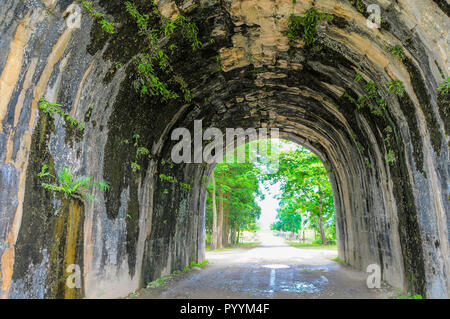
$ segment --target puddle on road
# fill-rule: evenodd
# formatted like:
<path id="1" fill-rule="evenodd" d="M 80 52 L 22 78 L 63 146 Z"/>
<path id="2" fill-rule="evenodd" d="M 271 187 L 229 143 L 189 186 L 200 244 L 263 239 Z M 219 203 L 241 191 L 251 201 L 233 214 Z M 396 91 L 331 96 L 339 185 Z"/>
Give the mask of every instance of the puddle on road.
<path id="1" fill-rule="evenodd" d="M 281 264 L 271 264 L 270 265 L 266 265 L 262 266 L 265 268 L 276 269 L 280 269 L 291 268 L 287 265 Z"/>
<path id="2" fill-rule="evenodd" d="M 231 290 L 236 293 L 237 292 L 243 292 L 251 294 L 257 297 L 268 297 L 278 292 L 291 293 L 314 293 L 321 292 L 322 288 L 311 283 L 303 282 L 297 282 L 290 285 L 284 285 L 272 287 L 272 289 L 249 289 L 233 287 Z"/>
<path id="3" fill-rule="evenodd" d="M 320 289 L 313 284 L 304 282 L 299 282 L 289 286 L 281 286 L 281 291 L 286 292 L 308 293 L 315 293 L 320 291 L 322 289 Z"/>
<path id="4" fill-rule="evenodd" d="M 264 280 L 260 282 L 261 278 L 255 281 L 261 287 L 248 287 L 244 282 L 237 280 L 230 282 L 229 289 L 235 293 L 247 293 L 256 297 L 271 298 L 277 293 L 310 294 L 318 293 L 326 289 L 326 287 L 329 281 L 321 272 L 327 273 L 330 269 L 326 267 L 310 268 L 306 267 L 302 268 L 290 265 L 282 264 L 266 264 L 252 270 L 252 274 L 257 278 L 261 276 L 267 278 L 268 279 L 267 286 L 263 288 L 264 284 Z M 267 274 L 263 275 L 257 270 L 263 268 L 270 269 L 269 276 L 265 277 Z M 297 278 L 291 278 L 290 280 L 286 280 L 286 274 L 291 272 L 296 275 Z"/>

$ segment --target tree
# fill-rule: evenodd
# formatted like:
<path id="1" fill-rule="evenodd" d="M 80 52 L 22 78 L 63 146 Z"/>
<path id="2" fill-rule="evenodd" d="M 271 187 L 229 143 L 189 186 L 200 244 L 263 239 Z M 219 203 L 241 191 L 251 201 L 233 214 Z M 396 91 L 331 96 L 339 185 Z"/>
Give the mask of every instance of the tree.
<path id="1" fill-rule="evenodd" d="M 232 163 L 218 163 L 214 170 L 213 177 L 208 187 L 208 193 L 206 213 L 206 223 L 207 233 L 211 234 L 211 250 L 216 249 L 228 245 L 233 245 L 239 242 L 240 233 L 242 229 L 254 228 L 257 220 L 260 216 L 261 210 L 256 201 L 261 194 L 259 187 L 259 183 L 261 174 L 260 169 L 255 163 L 238 163 L 235 161 Z M 246 156 L 249 157 L 249 147 L 243 146 L 246 147 Z M 217 225 L 215 225 L 215 213 L 217 216 Z M 215 235 L 215 229 L 217 229 L 217 235 Z"/>
<path id="2" fill-rule="evenodd" d="M 286 152 L 280 153 L 279 170 L 266 175 L 265 179 L 273 183 L 280 182 L 282 193 L 280 196 L 280 207 L 277 217 L 278 220 L 274 227 L 279 227 L 281 223 L 281 230 L 296 231 L 302 228 L 306 220 L 309 220 L 315 230 L 319 232 L 321 243 L 328 244 L 326 227 L 328 229 L 330 239 L 335 239 L 334 212 L 333 200 L 331 187 L 326 170 L 319 158 L 309 151 L 302 147 Z"/>
<path id="3" fill-rule="evenodd" d="M 211 176 L 212 186 L 212 192 L 211 190 L 212 198 L 212 212 L 213 216 L 212 231 L 211 246 L 211 250 L 215 250 L 217 246 L 217 218 L 216 197 L 216 187 L 215 182 L 214 171 L 213 171 Z"/>

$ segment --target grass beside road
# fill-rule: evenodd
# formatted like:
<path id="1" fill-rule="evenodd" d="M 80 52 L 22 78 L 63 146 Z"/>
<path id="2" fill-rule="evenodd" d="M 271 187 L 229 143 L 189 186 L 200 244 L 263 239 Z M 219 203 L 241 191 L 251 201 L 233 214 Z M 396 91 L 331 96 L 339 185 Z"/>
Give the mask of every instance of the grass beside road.
<path id="1" fill-rule="evenodd" d="M 305 248 L 324 249 L 328 249 L 333 250 L 337 249 L 337 245 L 327 245 L 311 243 L 304 243 L 293 241 L 288 241 L 287 243 L 291 246 L 299 248 Z"/>
<path id="2" fill-rule="evenodd" d="M 259 245 L 261 242 L 244 242 L 246 243 L 241 243 L 237 245 L 233 246 L 223 247 L 224 248 L 213 250 L 218 252 L 222 251 L 226 251 L 238 248 L 248 247 L 255 246 Z M 207 245 L 206 247 L 206 251 L 211 251 L 210 246 L 211 245 Z"/>
<path id="3" fill-rule="evenodd" d="M 348 265 L 347 263 L 338 257 L 334 257 L 336 258 L 332 258 L 331 260 L 339 263 L 342 265 Z"/>
<path id="4" fill-rule="evenodd" d="M 209 262 L 210 261 L 206 260 L 200 263 L 191 262 L 190 265 L 185 267 L 181 270 L 177 270 L 175 271 L 171 274 L 157 279 L 147 284 L 147 288 L 157 288 L 175 276 L 182 273 L 190 271 L 192 268 L 197 267 L 202 268 L 206 266 Z"/>
<path id="5" fill-rule="evenodd" d="M 176 276 L 182 273 L 189 272 L 192 268 L 197 267 L 202 268 L 208 265 L 209 261 L 205 259 L 205 261 L 199 263 L 191 262 L 190 265 L 185 267 L 181 270 L 177 270 L 172 273 L 171 274 L 157 279 L 147 284 L 146 288 L 157 288 L 164 284 Z M 128 298 L 134 298 L 139 296 L 141 294 L 137 291 L 134 292 L 130 294 L 129 294 Z"/>

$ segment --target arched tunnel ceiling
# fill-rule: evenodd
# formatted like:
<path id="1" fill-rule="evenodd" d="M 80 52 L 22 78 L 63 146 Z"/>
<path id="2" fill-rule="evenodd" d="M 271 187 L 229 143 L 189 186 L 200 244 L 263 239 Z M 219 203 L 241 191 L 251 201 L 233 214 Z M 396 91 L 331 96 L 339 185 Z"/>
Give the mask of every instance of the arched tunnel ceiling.
<path id="1" fill-rule="evenodd" d="M 83 244 L 73 248 L 84 273 L 82 296 L 97 296 L 106 290 L 113 296 L 125 295 L 145 282 L 204 256 L 204 209 L 206 193 L 202 181 L 212 169 L 201 164 L 170 165 L 171 131 L 178 127 L 192 128 L 194 120 L 203 120 L 203 127 L 234 128 L 279 128 L 281 136 L 309 147 L 319 155 L 329 171 L 334 193 L 340 258 L 361 270 L 374 261 L 382 266 L 384 280 L 395 286 L 419 292 L 430 297 L 449 297 L 449 183 L 448 150 L 449 110 L 448 95 L 439 94 L 438 88 L 449 73 L 449 22 L 447 1 L 377 1 L 383 17 L 381 28 L 368 28 L 366 10 L 359 11 L 355 1 L 339 0 L 294 1 L 290 0 L 237 0 L 156 1 L 160 13 L 171 20 L 182 14 L 197 24 L 202 47 L 195 51 L 183 42 L 170 56 L 176 74 L 183 77 L 195 97 L 188 104 L 181 99 L 164 101 L 157 97 L 137 94 L 133 82 L 136 78 L 136 59 L 144 50 L 136 25 L 124 9 L 122 1 L 94 1 L 94 7 L 115 23 L 116 33 L 108 36 L 84 10 L 79 28 L 68 28 L 70 1 L 38 1 L 28 4 L 7 0 L 0 5 L 0 58 L 0 181 L 0 230 L 0 293 L 5 297 L 68 296 L 55 285 L 55 279 L 48 271 L 69 257 L 63 247 L 61 257 L 55 257 L 50 238 L 65 237 L 70 229 L 57 232 L 51 213 L 55 208 L 55 198 L 41 190 L 35 173 L 49 160 L 55 168 L 70 166 L 75 172 L 104 179 L 111 183 L 111 191 L 101 196 L 100 204 L 83 206 L 78 231 Z M 302 16 L 311 8 L 331 16 L 317 25 L 316 42 L 311 47 L 299 38 L 291 41 L 287 35 L 290 15 Z M 74 136 L 62 121 L 47 119 L 37 106 L 41 96 L 62 105 L 66 113 L 87 124 L 81 137 Z M 135 133 L 140 134 L 140 143 L 152 150 L 152 158 L 141 163 L 142 169 L 136 174 L 129 169 L 136 152 L 131 142 Z M 375 88 L 373 103 L 385 98 L 385 108 L 357 106 L 359 98 L 367 95 L 370 82 Z M 158 179 L 160 173 L 175 176 L 192 187 L 182 191 Z M 404 86 L 404 96 L 389 92 L 388 81 L 400 80 Z M 404 56 L 401 60 L 388 49 L 400 45 Z M 135 0 L 141 8 L 148 8 L 150 2 Z M 125 211 L 133 211 L 133 220 L 124 218 Z"/>

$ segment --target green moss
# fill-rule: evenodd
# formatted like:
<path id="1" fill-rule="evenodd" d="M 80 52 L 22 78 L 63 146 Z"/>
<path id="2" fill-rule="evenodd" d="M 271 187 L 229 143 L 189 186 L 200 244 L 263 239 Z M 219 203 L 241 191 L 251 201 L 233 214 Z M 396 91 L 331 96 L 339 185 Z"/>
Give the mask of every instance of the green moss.
<path id="1" fill-rule="evenodd" d="M 415 92 L 418 98 L 422 109 L 426 119 L 427 128 L 430 133 L 430 137 L 433 148 L 437 155 L 440 156 L 441 154 L 442 141 L 443 137 L 439 129 L 439 124 L 435 115 L 431 101 L 425 83 L 426 83 L 421 74 L 419 70 L 415 63 L 407 57 L 404 59 L 404 63 L 410 75 L 412 84 Z"/>
<path id="2" fill-rule="evenodd" d="M 90 31 L 90 36 L 91 40 L 86 49 L 89 54 L 93 56 L 94 55 L 104 47 L 110 37 L 111 37 L 110 34 L 103 32 L 101 25 L 95 22 Z"/>
<path id="3" fill-rule="evenodd" d="M 136 252 L 139 233 L 140 228 L 139 223 L 140 208 L 138 194 L 138 181 L 135 177 L 131 182 L 130 187 L 129 199 L 127 205 L 127 215 L 125 220 L 126 224 L 126 247 L 128 262 L 129 270 L 129 274 L 132 278 L 135 274 L 136 268 Z"/>
<path id="4" fill-rule="evenodd" d="M 89 122 L 92 115 L 92 112 L 94 108 L 94 105 L 90 105 L 87 111 L 85 112 L 84 119 L 85 122 Z"/>
<path id="5" fill-rule="evenodd" d="M 422 137 L 419 130 L 417 119 L 417 113 L 415 109 L 414 105 L 408 96 L 405 96 L 399 100 L 399 104 L 402 111 L 407 121 L 409 130 L 411 137 L 411 142 L 413 146 L 413 155 L 417 170 L 423 174 L 426 178 L 426 173 L 423 166 L 424 161 Z"/>
<path id="6" fill-rule="evenodd" d="M 444 128 L 447 135 L 447 137 L 450 130 L 450 93 L 447 92 L 446 94 L 439 94 L 438 97 L 438 105 L 437 103 L 439 113 L 442 120 L 444 124 Z"/>

